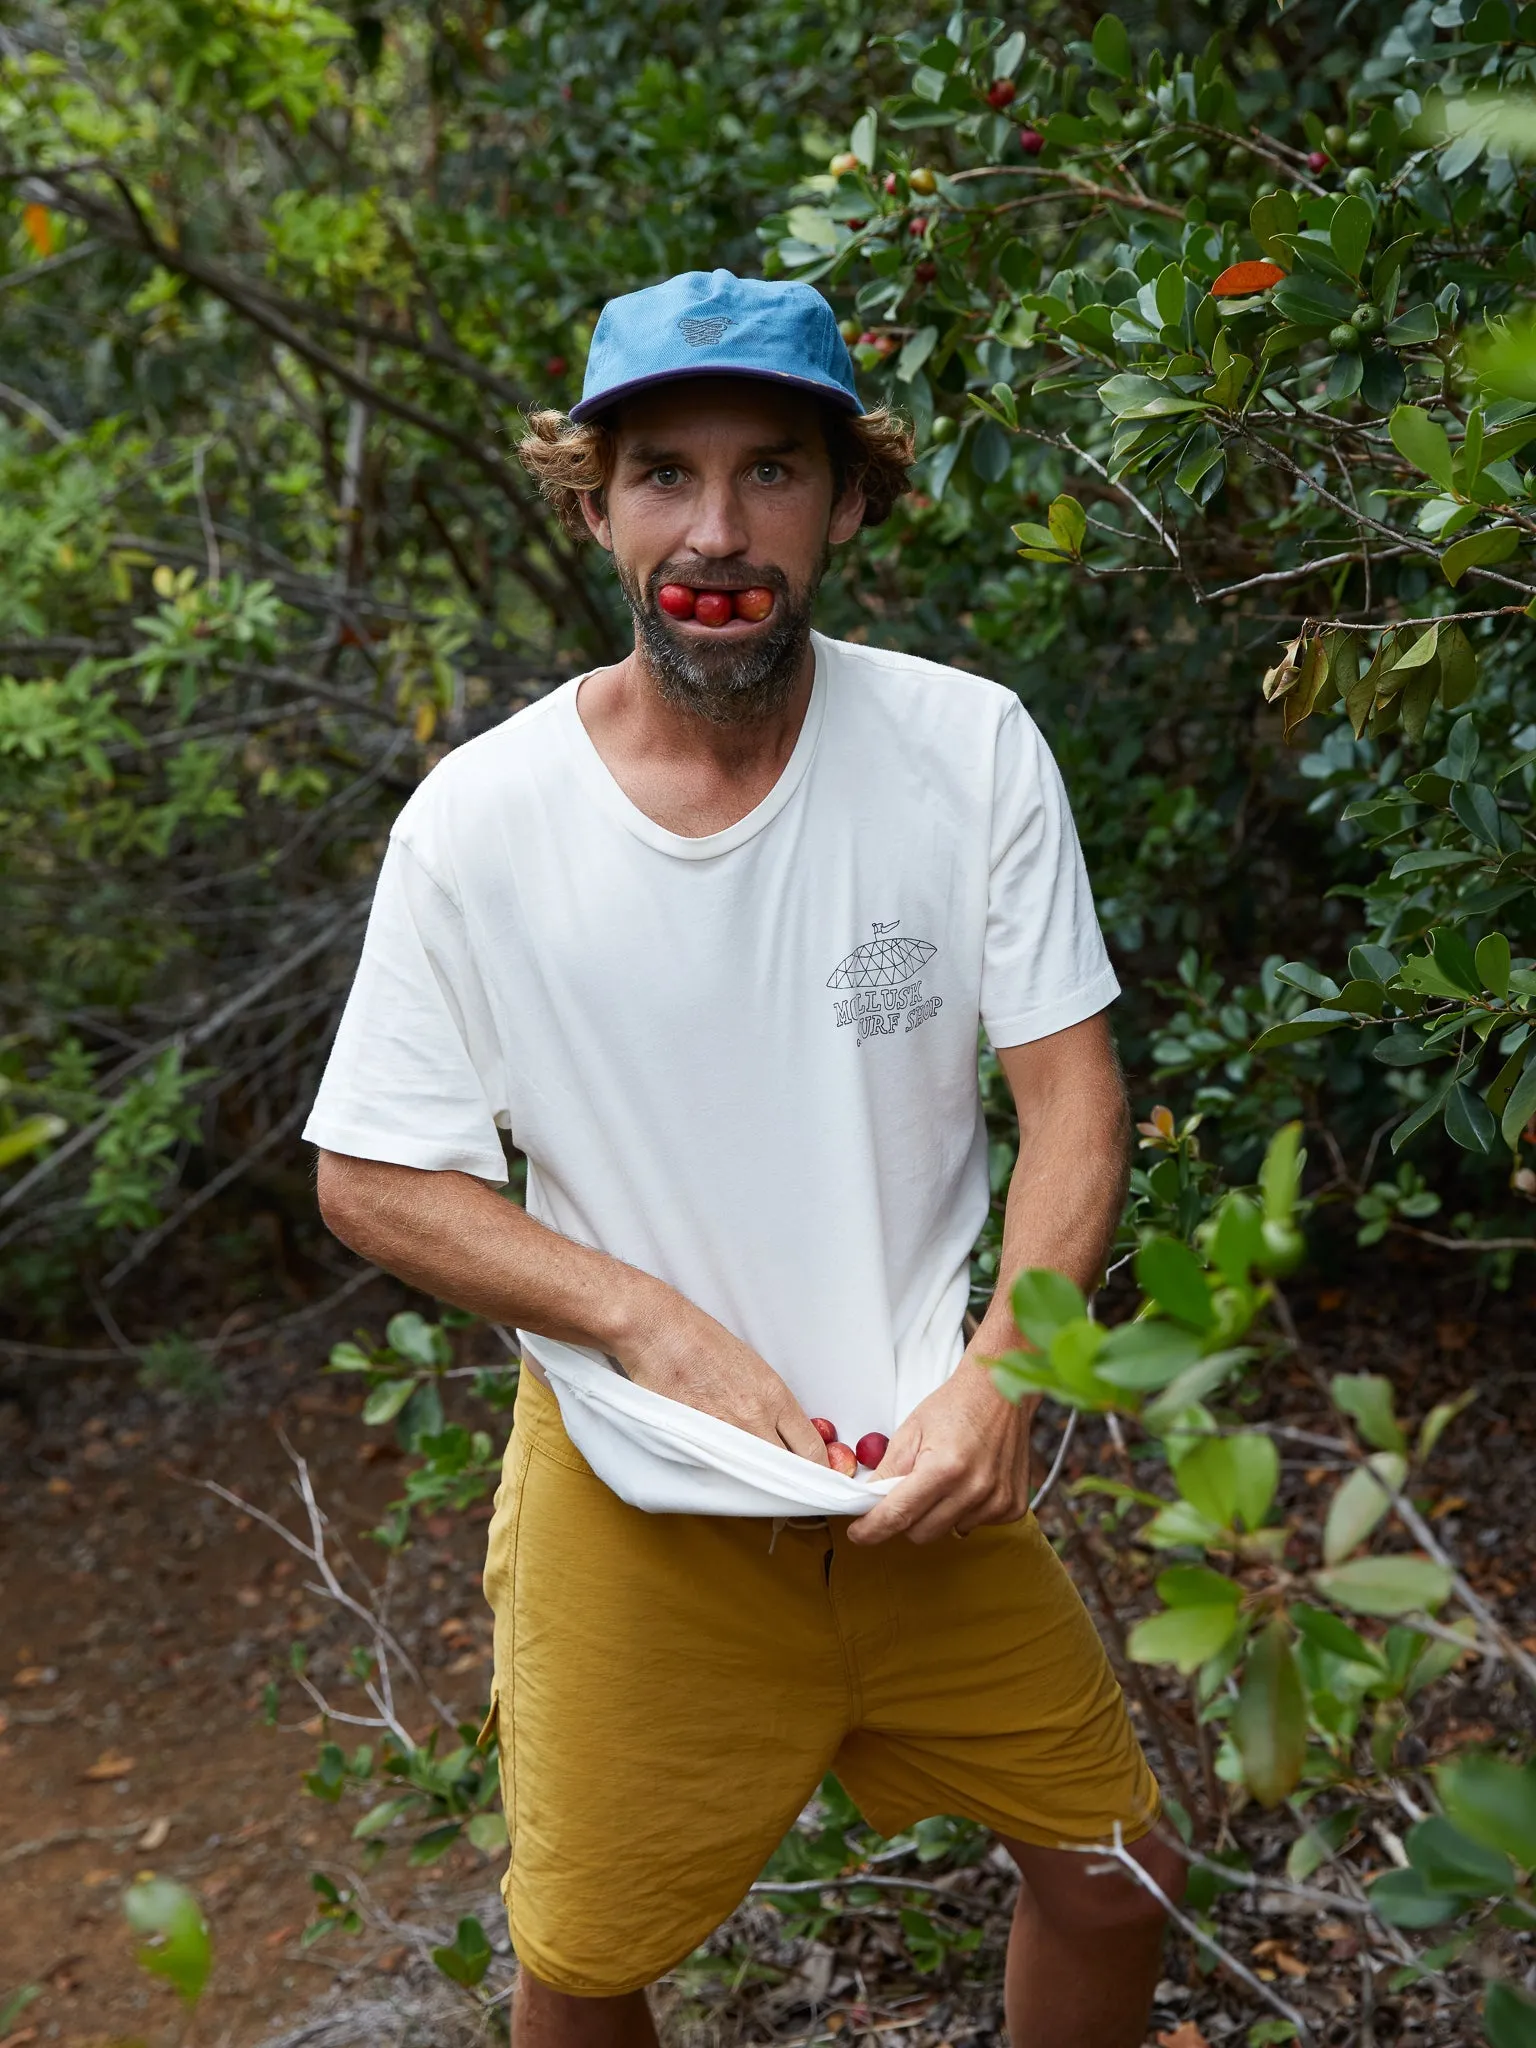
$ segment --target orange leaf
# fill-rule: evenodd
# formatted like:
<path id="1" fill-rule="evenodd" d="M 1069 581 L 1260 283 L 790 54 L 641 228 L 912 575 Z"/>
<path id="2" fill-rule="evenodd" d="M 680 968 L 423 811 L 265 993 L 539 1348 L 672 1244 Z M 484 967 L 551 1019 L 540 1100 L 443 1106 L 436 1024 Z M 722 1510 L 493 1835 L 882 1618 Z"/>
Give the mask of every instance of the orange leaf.
<path id="1" fill-rule="evenodd" d="M 53 253 L 54 247 L 53 225 L 50 211 L 45 205 L 34 202 L 25 206 L 23 213 L 23 224 L 26 234 L 39 258 L 45 259 Z"/>
<path id="2" fill-rule="evenodd" d="M 1266 290 L 1280 281 L 1285 273 L 1279 266 L 1267 260 L 1248 260 L 1230 266 L 1217 277 L 1210 288 L 1211 295 L 1217 297 L 1245 296 Z"/>
<path id="3" fill-rule="evenodd" d="M 91 1765 L 81 1773 L 82 1780 L 90 1782 L 107 1782 L 128 1776 L 134 1768 L 134 1759 L 109 1750 L 105 1752 Z"/>

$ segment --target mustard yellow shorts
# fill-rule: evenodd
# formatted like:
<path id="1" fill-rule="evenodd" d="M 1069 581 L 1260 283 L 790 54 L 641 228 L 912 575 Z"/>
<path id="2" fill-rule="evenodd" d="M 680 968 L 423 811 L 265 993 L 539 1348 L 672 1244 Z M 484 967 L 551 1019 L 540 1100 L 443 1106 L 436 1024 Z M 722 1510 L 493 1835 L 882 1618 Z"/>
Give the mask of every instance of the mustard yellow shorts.
<path id="1" fill-rule="evenodd" d="M 877 1830 L 890 1836 L 933 1813 L 966 1816 L 1012 1838 L 1049 1847 L 1144 1833 L 1157 1812 L 1157 1792 L 1088 1612 L 1033 1518 L 920 1547 L 900 1538 L 868 1550 L 849 1544 L 844 1523 L 774 1528 L 767 1521 L 647 1514 L 624 1504 L 594 1475 L 566 1436 L 553 1395 L 525 1372 L 490 1533 L 484 1591 L 495 1613 L 495 1718 L 512 1855 L 503 1886 L 516 1953 L 537 1979 L 569 1994 L 616 1995 L 646 1985 L 682 1960 L 733 1910 L 830 1768 Z"/>

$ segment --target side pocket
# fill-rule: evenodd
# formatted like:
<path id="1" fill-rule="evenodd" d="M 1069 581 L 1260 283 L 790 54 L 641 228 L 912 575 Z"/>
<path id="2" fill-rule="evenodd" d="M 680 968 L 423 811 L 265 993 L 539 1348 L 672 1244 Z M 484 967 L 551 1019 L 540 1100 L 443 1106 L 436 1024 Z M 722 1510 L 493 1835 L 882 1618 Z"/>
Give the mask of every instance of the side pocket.
<path id="1" fill-rule="evenodd" d="M 488 1712 L 480 1727 L 474 1746 L 477 1752 L 484 1750 L 493 1731 L 497 1728 L 499 1704 L 499 1684 L 493 1681 Z"/>

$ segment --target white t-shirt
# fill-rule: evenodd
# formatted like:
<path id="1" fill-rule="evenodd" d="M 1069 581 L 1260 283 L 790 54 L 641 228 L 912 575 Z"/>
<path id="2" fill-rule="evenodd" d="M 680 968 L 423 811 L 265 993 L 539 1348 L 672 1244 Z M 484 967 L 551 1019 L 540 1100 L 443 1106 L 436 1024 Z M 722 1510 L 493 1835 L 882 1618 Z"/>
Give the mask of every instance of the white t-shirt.
<path id="1" fill-rule="evenodd" d="M 986 1145 L 976 1075 L 978 1023 L 1001 1048 L 1045 1037 L 1101 1012 L 1117 994 L 1059 773 L 1034 723 L 1009 690 L 952 668 L 816 636 L 814 688 L 798 743 L 771 793 L 736 825 L 702 838 L 680 837 L 647 818 L 620 790 L 584 729 L 574 680 L 450 755 L 424 781 L 394 825 L 355 982 L 305 1137 L 337 1153 L 505 1181 L 502 1129 L 528 1157 L 527 1210 L 555 1230 L 666 1280 L 751 1345 L 781 1373 L 808 1412 L 833 1418 L 845 1441 L 893 1428 L 959 1361 L 970 1252 L 989 1205 Z M 600 1359 L 528 1333 L 526 1348 L 549 1369 Z"/>

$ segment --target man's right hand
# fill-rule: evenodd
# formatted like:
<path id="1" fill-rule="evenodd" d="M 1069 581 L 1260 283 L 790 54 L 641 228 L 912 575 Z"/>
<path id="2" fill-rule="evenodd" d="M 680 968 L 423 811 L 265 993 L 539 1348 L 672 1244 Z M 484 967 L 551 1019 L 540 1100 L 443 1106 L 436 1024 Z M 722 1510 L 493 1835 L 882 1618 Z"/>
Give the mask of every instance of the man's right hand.
<path id="1" fill-rule="evenodd" d="M 826 1446 L 782 1378 L 754 1350 L 681 1295 L 657 1283 L 647 1296 L 635 1327 L 615 1349 L 616 1360 L 633 1382 L 722 1420 L 826 1467 Z"/>

